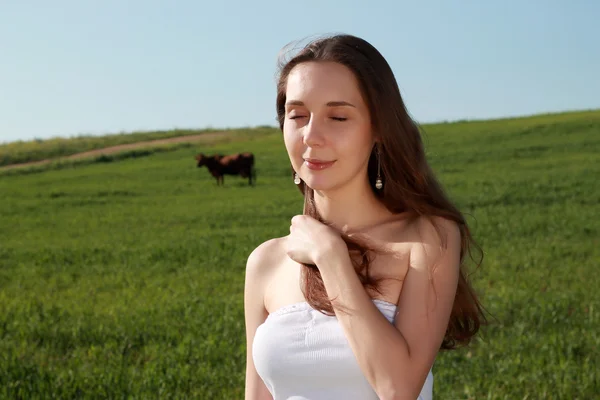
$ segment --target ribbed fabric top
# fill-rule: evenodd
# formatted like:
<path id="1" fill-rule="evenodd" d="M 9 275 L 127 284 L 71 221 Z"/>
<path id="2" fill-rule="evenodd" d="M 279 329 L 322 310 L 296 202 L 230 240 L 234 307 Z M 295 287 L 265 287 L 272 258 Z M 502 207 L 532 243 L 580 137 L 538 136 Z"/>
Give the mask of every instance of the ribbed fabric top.
<path id="1" fill-rule="evenodd" d="M 335 316 L 327 316 L 314 309 L 306 301 L 283 307 L 270 314 L 265 321 L 257 329 L 252 348 L 255 367 L 275 400 L 376 400 L 378 397 L 364 376 L 351 349 L 340 324 Z M 376 306 L 392 324 L 396 313 L 396 305 L 382 300 L 372 300 Z M 432 400 L 433 376 L 430 370 L 418 400 Z"/>

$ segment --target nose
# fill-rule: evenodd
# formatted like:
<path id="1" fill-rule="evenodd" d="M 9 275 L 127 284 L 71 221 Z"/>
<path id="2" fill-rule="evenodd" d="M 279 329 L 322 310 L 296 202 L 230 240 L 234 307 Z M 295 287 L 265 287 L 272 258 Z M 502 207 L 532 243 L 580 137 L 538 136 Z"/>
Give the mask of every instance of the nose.
<path id="1" fill-rule="evenodd" d="M 322 128 L 317 121 L 317 118 L 313 117 L 304 128 L 303 137 L 303 141 L 306 146 L 311 147 L 319 147 L 324 145 L 325 139 Z"/>

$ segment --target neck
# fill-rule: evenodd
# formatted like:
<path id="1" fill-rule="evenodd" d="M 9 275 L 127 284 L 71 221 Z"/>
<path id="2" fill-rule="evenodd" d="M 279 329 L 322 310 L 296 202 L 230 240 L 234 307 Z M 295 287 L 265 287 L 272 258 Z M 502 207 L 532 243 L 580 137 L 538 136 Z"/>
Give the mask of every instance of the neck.
<path id="1" fill-rule="evenodd" d="M 361 182 L 347 185 L 337 189 L 325 192 L 321 191 L 314 191 L 314 200 L 316 208 L 322 218 L 327 222 L 333 225 L 333 227 L 343 232 L 349 232 L 361 230 L 377 224 L 386 220 L 394 215 L 376 198 L 370 187 L 368 182 Z"/>

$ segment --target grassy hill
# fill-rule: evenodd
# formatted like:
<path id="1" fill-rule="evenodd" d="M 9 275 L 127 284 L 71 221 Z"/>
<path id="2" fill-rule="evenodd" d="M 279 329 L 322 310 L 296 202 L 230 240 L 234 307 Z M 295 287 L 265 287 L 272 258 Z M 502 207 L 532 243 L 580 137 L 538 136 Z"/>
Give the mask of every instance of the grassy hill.
<path id="1" fill-rule="evenodd" d="M 0 145 L 0 176 L 28 174 L 53 169 L 60 169 L 98 162 L 110 162 L 127 158 L 140 157 L 162 152 L 191 147 L 194 143 L 198 146 L 241 140 L 245 138 L 261 136 L 266 133 L 273 133 L 274 129 L 270 127 L 230 129 L 225 131 L 199 130 L 182 131 L 181 130 L 111 135 L 94 137 L 58 138 L 46 140 L 24 142 L 22 141 Z"/>
<path id="2" fill-rule="evenodd" d="M 289 219 L 302 210 L 302 200 L 291 179 L 281 134 L 275 131 L 233 142 L 190 147 L 107 163 L 99 162 L 33 174 L 0 176 L 0 398 L 164 398 L 243 399 L 245 344 L 243 313 L 244 264 L 250 251 L 265 239 L 287 234 Z M 596 271 L 600 262 L 600 223 L 597 216 L 600 199 L 600 111 L 500 120 L 428 125 L 424 127 L 429 159 L 451 196 L 468 215 L 474 235 L 485 251 L 484 265 L 471 277 L 493 319 L 472 347 L 440 355 L 434 367 L 434 397 L 442 399 L 589 399 L 600 393 L 599 357 L 600 345 L 600 280 Z M 199 150 L 228 152 L 246 150 L 256 153 L 258 184 L 251 188 L 240 178 L 226 177 L 226 187 L 218 187 L 205 169 L 196 169 L 192 156 Z"/>

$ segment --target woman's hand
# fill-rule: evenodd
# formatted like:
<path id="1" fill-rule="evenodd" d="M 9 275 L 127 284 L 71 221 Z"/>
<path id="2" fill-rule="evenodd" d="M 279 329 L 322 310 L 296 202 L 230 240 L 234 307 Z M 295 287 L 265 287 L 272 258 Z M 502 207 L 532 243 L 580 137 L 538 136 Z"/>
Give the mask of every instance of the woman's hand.
<path id="1" fill-rule="evenodd" d="M 338 231 L 307 215 L 297 215 L 292 218 L 290 229 L 290 233 L 287 238 L 286 250 L 288 257 L 299 263 L 308 264 L 314 264 L 319 268 L 322 260 L 338 256 L 348 252 L 348 248 Z"/>

